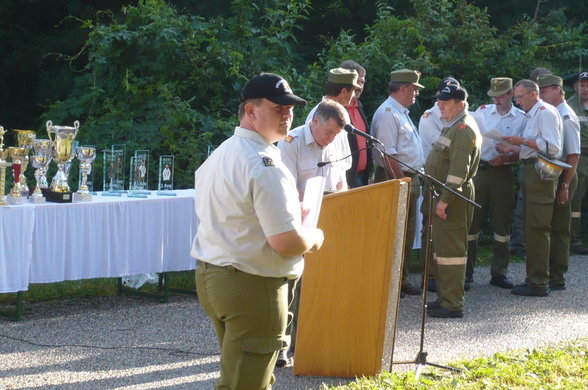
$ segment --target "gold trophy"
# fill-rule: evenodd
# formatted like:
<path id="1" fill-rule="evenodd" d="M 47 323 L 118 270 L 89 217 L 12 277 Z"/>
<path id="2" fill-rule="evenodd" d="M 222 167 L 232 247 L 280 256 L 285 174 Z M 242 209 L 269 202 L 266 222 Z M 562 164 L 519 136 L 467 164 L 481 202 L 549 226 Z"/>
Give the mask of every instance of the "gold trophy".
<path id="1" fill-rule="evenodd" d="M 92 194 L 90 194 L 87 184 L 87 177 L 90 173 L 92 168 L 92 163 L 96 156 L 96 148 L 92 146 L 78 146 L 76 155 L 80 162 L 80 166 L 79 170 L 82 176 L 81 183 L 78 190 L 74 195 L 74 200 L 82 202 L 88 202 L 92 200 Z"/>
<path id="2" fill-rule="evenodd" d="M 74 156 L 73 146 L 74 140 L 79 130 L 79 121 L 76 120 L 73 127 L 65 126 L 54 126 L 51 121 L 47 121 L 46 125 L 49 138 L 53 146 L 53 160 L 58 164 L 58 171 L 53 179 L 50 190 L 45 192 L 48 201 L 63 203 L 72 201 L 72 194 L 69 187 L 66 173 L 64 171 L 65 166 Z"/>
<path id="3" fill-rule="evenodd" d="M 35 139 L 33 146 L 35 153 L 31 158 L 33 167 L 36 168 L 35 172 L 36 186 L 34 192 L 29 198 L 32 203 L 44 203 L 47 199 L 43 196 L 42 189 L 47 189 L 48 187 L 46 176 L 48 165 L 52 158 L 52 145 L 50 140 L 46 139 Z"/>
<path id="4" fill-rule="evenodd" d="M 7 205 L 5 194 L 5 188 L 6 168 L 12 165 L 6 161 L 7 155 L 8 157 L 8 152 L 3 149 L 3 137 L 6 132 L 2 126 L 0 126 L 0 205 Z"/>
<path id="5" fill-rule="evenodd" d="M 9 147 L 7 149 L 9 157 L 11 158 L 13 171 L 14 180 L 14 184 L 9 196 L 8 197 L 8 203 L 13 204 L 23 204 L 23 197 L 22 197 L 19 184 L 22 164 L 23 160 L 28 157 L 28 152 L 29 152 L 26 148 L 16 147 Z"/>
<path id="6" fill-rule="evenodd" d="M 29 197 L 29 188 L 26 181 L 25 172 L 27 168 L 29 160 L 28 151 L 30 151 L 36 138 L 36 132 L 31 130 L 23 130 L 17 129 L 13 130 L 16 134 L 16 139 L 18 147 L 27 149 L 27 155 L 22 159 L 21 164 L 22 162 L 19 180 L 19 191 L 21 192 L 21 196 L 25 198 Z"/>

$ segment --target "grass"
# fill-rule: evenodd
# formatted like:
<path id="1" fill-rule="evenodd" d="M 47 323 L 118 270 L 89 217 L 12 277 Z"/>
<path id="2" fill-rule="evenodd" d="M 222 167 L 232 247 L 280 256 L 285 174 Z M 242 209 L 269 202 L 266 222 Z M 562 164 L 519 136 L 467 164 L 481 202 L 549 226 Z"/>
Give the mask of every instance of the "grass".
<path id="1" fill-rule="evenodd" d="M 505 353 L 496 354 L 491 357 L 455 362 L 449 365 L 463 369 L 463 373 L 454 373 L 446 371 L 434 370 L 426 372 L 418 380 L 413 373 L 393 373 L 385 372 L 376 378 L 362 378 L 343 386 L 330 387 L 323 385 L 320 390 L 385 390 L 389 389 L 416 390 L 443 390 L 454 389 L 475 390 L 498 389 L 524 390 L 551 389 L 579 390 L 588 388 L 588 339 L 577 339 L 577 340 L 537 349 L 522 350 Z"/>

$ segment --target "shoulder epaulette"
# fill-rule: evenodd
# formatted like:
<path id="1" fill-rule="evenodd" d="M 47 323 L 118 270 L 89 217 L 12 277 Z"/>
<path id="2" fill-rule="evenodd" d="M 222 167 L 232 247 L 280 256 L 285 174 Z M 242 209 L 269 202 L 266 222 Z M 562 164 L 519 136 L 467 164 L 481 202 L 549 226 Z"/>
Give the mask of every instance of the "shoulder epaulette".
<path id="1" fill-rule="evenodd" d="M 294 137 L 290 135 L 289 135 L 285 137 L 284 140 L 287 143 L 291 143 L 293 141 Z"/>

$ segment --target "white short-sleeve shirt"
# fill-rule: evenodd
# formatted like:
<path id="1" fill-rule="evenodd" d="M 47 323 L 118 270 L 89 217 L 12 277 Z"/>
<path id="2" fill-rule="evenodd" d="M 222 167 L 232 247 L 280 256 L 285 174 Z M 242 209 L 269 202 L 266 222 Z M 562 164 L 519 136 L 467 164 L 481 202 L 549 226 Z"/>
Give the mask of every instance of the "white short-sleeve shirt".
<path id="1" fill-rule="evenodd" d="M 578 118 L 573 109 L 564 101 L 556 107 L 559 112 L 562 119 L 563 129 L 563 151 L 560 160 L 565 161 L 570 154 L 581 154 L 580 141 L 580 123 Z"/>
<path id="2" fill-rule="evenodd" d="M 346 175 L 347 165 L 347 161 L 336 161 L 345 156 L 340 144 L 333 142 L 323 147 L 319 146 L 314 139 L 311 130 L 310 124 L 303 125 L 290 131 L 287 137 L 283 140 L 279 141 L 278 146 L 282 154 L 282 160 L 296 180 L 296 184 L 301 200 L 303 196 L 307 180 L 312 177 L 321 176 L 326 178 L 325 190 L 334 191 L 340 186 L 343 190 L 347 189 Z M 318 165 L 325 162 L 330 162 L 320 168 Z"/>
<path id="3" fill-rule="evenodd" d="M 301 256 L 289 258 L 281 255 L 271 248 L 267 241 L 268 237 L 299 228 L 301 224 L 301 212 L 294 179 L 287 167 L 281 161 L 279 149 L 256 132 L 237 127 L 233 136 L 221 144 L 200 167 L 195 174 L 195 186 L 196 190 L 195 205 L 199 224 L 192 248 L 191 255 L 196 259 L 219 266 L 232 266 L 244 272 L 265 277 L 298 277 L 303 271 L 303 260 Z"/>
<path id="4" fill-rule="evenodd" d="M 409 116 L 409 110 L 396 101 L 393 97 L 389 96 L 378 108 L 374 114 L 370 133 L 375 137 L 382 141 L 385 146 L 385 152 L 396 157 L 404 163 L 417 170 L 419 170 L 424 166 L 425 160 L 423 149 L 424 142 Z M 374 163 L 380 167 L 384 167 L 383 157 L 380 153 L 374 152 L 373 157 Z M 405 166 L 400 167 L 405 172 L 411 170 Z"/>
<path id="5" fill-rule="evenodd" d="M 488 162 L 499 154 L 496 150 L 496 145 L 500 140 L 484 135 L 492 130 L 498 130 L 504 136 L 520 136 L 522 135 L 526 120 L 524 112 L 512 105 L 510 110 L 506 114 L 502 115 L 497 109 L 495 104 L 481 105 L 472 115 L 475 119 L 483 138 L 481 153 L 481 160 Z"/>
<path id="6" fill-rule="evenodd" d="M 546 103 L 539 99 L 536 103 L 526 114 L 526 122 L 522 137 L 536 140 L 539 151 L 551 158 L 558 158 L 562 155 L 563 132 L 562 121 L 559 113 L 556 108 L 551 105 Z M 536 157 L 537 153 L 535 149 L 522 145 L 519 157 L 522 160 Z"/>

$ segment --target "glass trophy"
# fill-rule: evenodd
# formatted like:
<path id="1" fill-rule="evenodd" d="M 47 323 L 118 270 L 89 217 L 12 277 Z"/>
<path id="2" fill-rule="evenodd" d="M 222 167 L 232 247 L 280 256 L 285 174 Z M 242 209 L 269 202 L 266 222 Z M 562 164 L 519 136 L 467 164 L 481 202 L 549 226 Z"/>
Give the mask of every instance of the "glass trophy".
<path id="1" fill-rule="evenodd" d="M 172 196 L 176 196 L 176 194 L 173 190 L 174 164 L 174 155 L 164 155 L 160 157 L 159 161 L 158 182 L 158 188 L 157 195 Z"/>
<path id="2" fill-rule="evenodd" d="M 116 192 L 125 193 L 125 171 L 124 167 L 126 156 L 126 144 L 114 144 L 111 149 L 114 154 L 115 163 L 114 167 L 115 171 L 115 175 L 111 184 L 111 192 Z"/>
<path id="3" fill-rule="evenodd" d="M 120 171 L 119 167 L 120 163 L 119 154 L 111 149 L 103 150 L 103 191 L 102 195 L 107 196 L 121 196 L 122 192 L 116 189 L 118 188 Z"/>
<path id="4" fill-rule="evenodd" d="M 151 193 L 148 189 L 148 179 L 149 157 L 149 150 L 137 150 L 131 160 L 130 172 L 129 197 L 145 197 Z"/>

